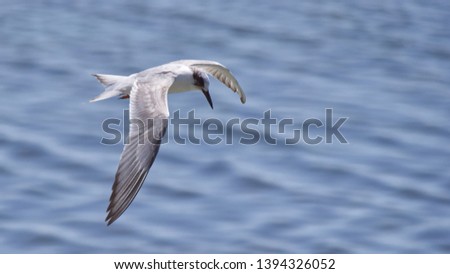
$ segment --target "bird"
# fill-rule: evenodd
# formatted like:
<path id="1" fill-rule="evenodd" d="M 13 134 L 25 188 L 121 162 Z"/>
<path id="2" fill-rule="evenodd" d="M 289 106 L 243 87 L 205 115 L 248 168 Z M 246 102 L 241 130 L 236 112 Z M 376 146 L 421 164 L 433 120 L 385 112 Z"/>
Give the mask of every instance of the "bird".
<path id="1" fill-rule="evenodd" d="M 129 128 L 128 141 L 124 146 L 115 176 L 105 221 L 108 226 L 117 220 L 128 208 L 141 188 L 151 167 L 154 162 L 159 150 L 161 141 L 165 134 L 168 125 L 169 111 L 167 102 L 169 93 L 200 90 L 204 95 L 209 105 L 213 110 L 213 103 L 209 91 L 209 80 L 208 73 L 239 95 L 242 104 L 246 103 L 246 96 L 240 85 L 228 68 L 218 62 L 207 60 L 179 60 L 158 66 L 127 76 L 100 74 L 92 74 L 106 88 L 103 92 L 89 102 L 94 102 L 118 96 L 122 99 L 129 99 Z M 131 123 L 132 119 L 142 121 L 138 123 Z"/>

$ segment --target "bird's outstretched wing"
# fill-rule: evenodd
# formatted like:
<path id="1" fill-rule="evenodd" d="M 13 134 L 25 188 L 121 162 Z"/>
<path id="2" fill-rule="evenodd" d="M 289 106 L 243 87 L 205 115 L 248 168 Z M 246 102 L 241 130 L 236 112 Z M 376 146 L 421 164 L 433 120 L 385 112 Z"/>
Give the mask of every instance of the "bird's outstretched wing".
<path id="1" fill-rule="evenodd" d="M 201 69 L 210 74 L 220 81 L 225 85 L 238 94 L 242 103 L 246 103 L 246 98 L 245 94 L 243 90 L 236 79 L 229 70 L 228 68 L 218 62 L 206 60 L 180 60 L 171 63 L 178 63 L 183 64 Z"/>
<path id="2" fill-rule="evenodd" d="M 128 141 L 124 147 L 116 174 L 109 205 L 107 209 L 108 214 L 105 220 L 109 225 L 119 218 L 124 211 L 128 208 L 140 189 L 146 177 L 148 172 L 154 161 L 159 149 L 161 141 L 166 131 L 167 127 L 169 114 L 167 103 L 167 93 L 174 80 L 173 76 L 166 74 L 165 76 L 159 75 L 154 79 L 148 77 L 144 79 L 138 78 L 134 83 L 130 93 L 130 127 Z"/>

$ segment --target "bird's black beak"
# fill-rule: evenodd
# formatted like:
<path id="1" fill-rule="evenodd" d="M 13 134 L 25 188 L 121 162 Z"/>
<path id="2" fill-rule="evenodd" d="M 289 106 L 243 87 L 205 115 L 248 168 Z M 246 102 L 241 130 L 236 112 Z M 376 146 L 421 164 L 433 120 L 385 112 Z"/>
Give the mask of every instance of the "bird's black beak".
<path id="1" fill-rule="evenodd" d="M 213 109 L 213 103 L 208 89 L 202 89 L 202 91 L 206 98 L 208 102 L 212 109 Z"/>

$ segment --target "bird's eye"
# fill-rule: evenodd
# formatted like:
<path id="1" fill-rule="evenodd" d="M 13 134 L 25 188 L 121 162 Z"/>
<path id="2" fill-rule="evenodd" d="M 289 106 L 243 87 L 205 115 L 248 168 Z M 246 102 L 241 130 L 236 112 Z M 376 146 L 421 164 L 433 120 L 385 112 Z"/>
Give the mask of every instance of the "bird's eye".
<path id="1" fill-rule="evenodd" d="M 203 78 L 197 70 L 196 72 L 194 72 L 193 76 L 194 80 L 194 84 L 197 86 L 202 87 L 204 86 L 204 80 Z"/>

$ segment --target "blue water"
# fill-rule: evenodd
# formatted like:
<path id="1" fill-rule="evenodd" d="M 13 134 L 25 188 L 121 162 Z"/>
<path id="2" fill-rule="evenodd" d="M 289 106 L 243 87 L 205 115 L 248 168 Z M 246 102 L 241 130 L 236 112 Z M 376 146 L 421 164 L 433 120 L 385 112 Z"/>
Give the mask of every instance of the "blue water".
<path id="1" fill-rule="evenodd" d="M 3 1 L 0 11 L 0 185 L 0 253 L 371 253 L 450 253 L 450 131 L 448 119 L 450 111 L 450 5 L 448 1 L 279 1 L 143 1 L 139 4 L 108 0 L 103 1 L 66 1 L 59 5 L 50 1 Z M 176 59 L 214 59 L 228 66 L 238 78 L 247 95 L 247 104 L 241 105 L 238 97 L 215 80 L 210 87 L 216 109 L 211 110 L 200 93 L 170 95 L 171 114 L 178 109 L 183 117 L 193 108 L 201 119 L 215 117 L 225 122 L 232 118 L 259 118 L 270 108 L 275 119 L 292 118 L 297 126 L 310 117 L 324 121 L 326 108 L 333 109 L 333 119 L 349 117 L 340 130 L 349 143 L 316 144 L 270 145 L 260 141 L 254 145 L 231 144 L 164 144 L 142 189 L 131 206 L 119 220 L 108 228 L 103 221 L 122 145 L 106 146 L 101 144 L 103 119 L 121 118 L 128 101 L 114 99 L 93 104 L 87 102 L 102 90 L 90 73 L 129 74 Z M 281 142 L 285 135 L 273 134 Z M 323 133 L 319 128 L 312 136 Z"/>

